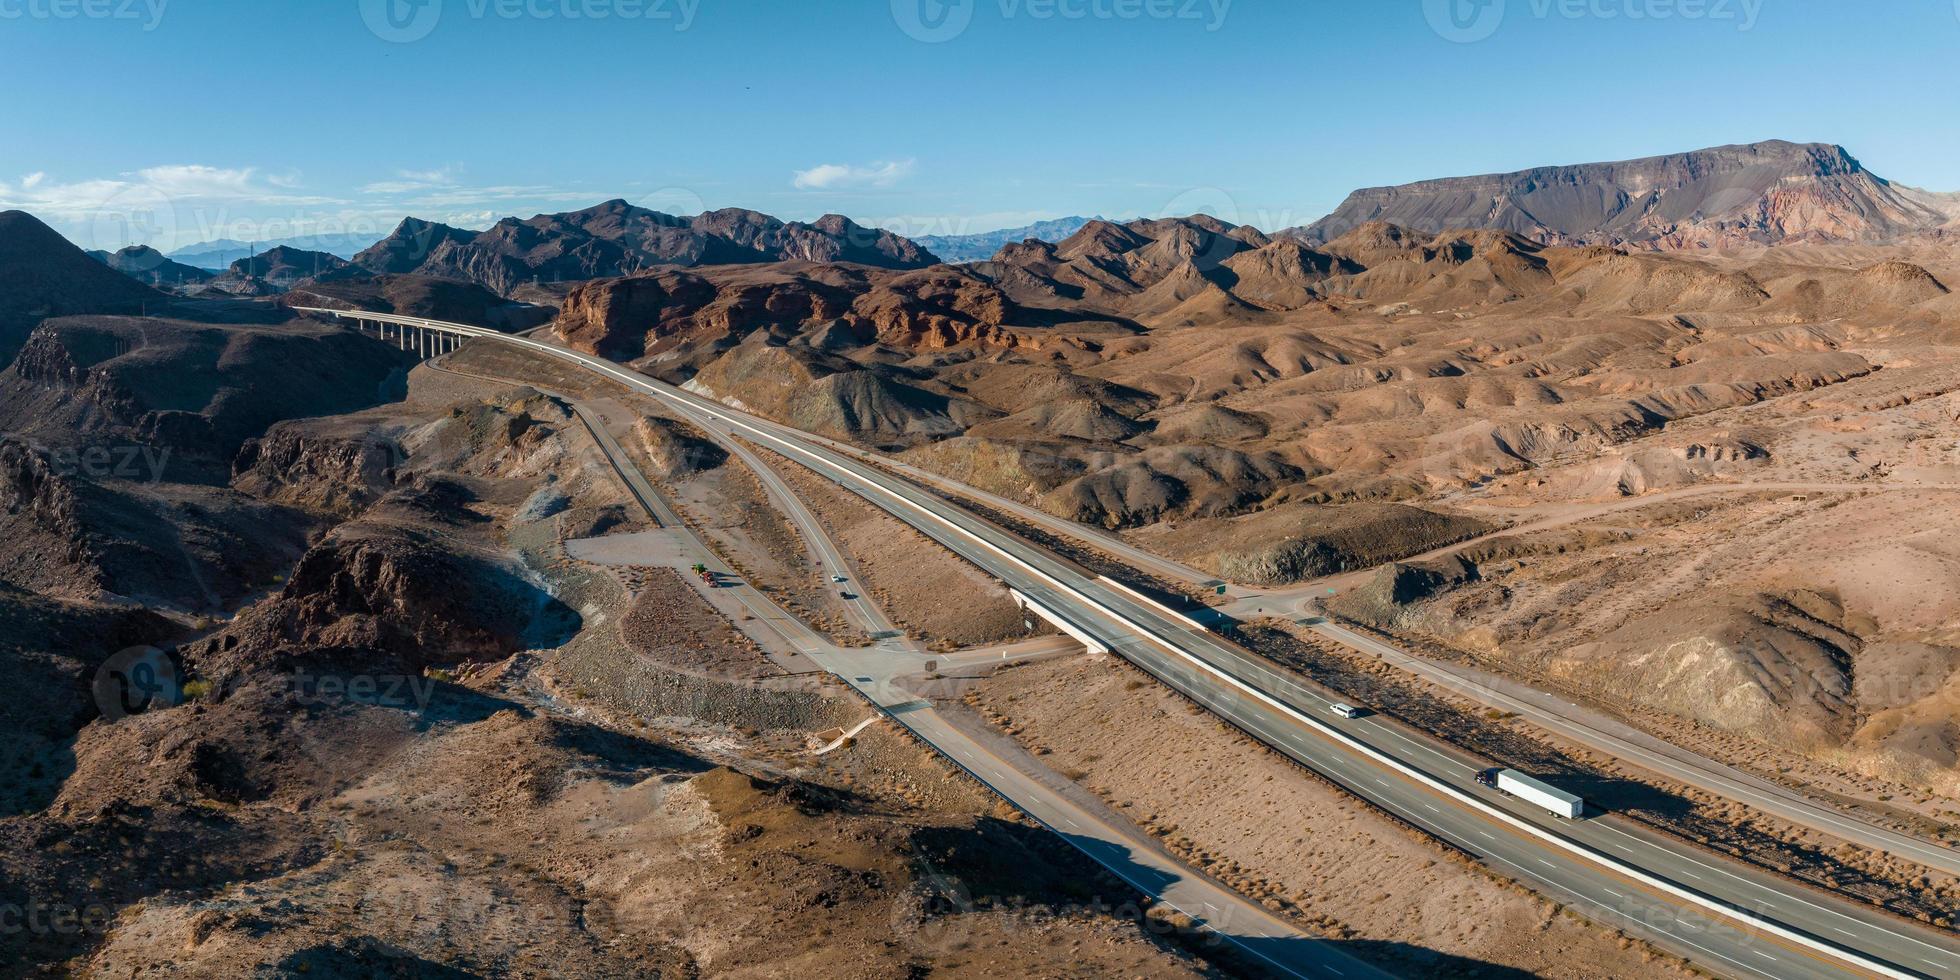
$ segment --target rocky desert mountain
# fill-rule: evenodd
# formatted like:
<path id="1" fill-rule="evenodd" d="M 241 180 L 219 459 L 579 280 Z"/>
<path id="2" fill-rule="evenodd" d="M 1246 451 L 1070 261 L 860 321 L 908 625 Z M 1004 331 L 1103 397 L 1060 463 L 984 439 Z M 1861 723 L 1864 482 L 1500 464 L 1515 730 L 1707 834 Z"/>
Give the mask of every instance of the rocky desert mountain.
<path id="1" fill-rule="evenodd" d="M 225 269 L 240 256 L 247 256 L 282 246 L 305 251 L 325 252 L 344 259 L 373 244 L 375 235 L 352 232 L 318 234 L 251 242 L 225 238 L 200 242 L 172 249 L 167 257 L 176 262 L 215 273 Z"/>
<path id="2" fill-rule="evenodd" d="M 164 295 L 92 258 L 32 215 L 19 211 L 0 211 L 0 367 L 10 362 L 35 326 L 46 317 L 88 313 L 139 313 L 167 302 Z"/>
<path id="3" fill-rule="evenodd" d="M 1554 245 L 1604 244 L 1664 249 L 1723 247 L 1799 242 L 1889 242 L 1940 229 L 1960 217 L 1960 196 L 1927 192 L 1893 183 L 1868 171 L 1844 147 L 1775 141 L 1719 147 L 1619 162 L 1536 168 L 1515 173 L 1427 180 L 1404 185 L 1356 190 L 1333 214 L 1289 233 L 1315 243 L 1325 243 L 1370 222 L 1383 221 L 1432 234 L 1451 228 L 1489 228 L 1510 231 Z"/>
<path id="4" fill-rule="evenodd" d="M 224 272 L 180 291 L 192 296 L 248 298 L 276 296 L 289 290 L 303 280 L 327 280 L 365 275 L 364 271 L 329 253 L 307 251 L 285 246 L 276 246 L 266 251 L 234 261 Z"/>
<path id="5" fill-rule="evenodd" d="M 214 274 L 199 268 L 174 261 L 149 246 L 133 245 L 114 252 L 92 251 L 88 254 L 119 272 L 150 285 L 164 288 L 194 286 L 214 279 Z"/>
<path id="6" fill-rule="evenodd" d="M 353 263 L 375 273 L 409 273 L 474 281 L 506 297 L 527 283 L 573 281 L 623 275 L 662 265 L 689 266 L 793 260 L 852 263 L 894 269 L 920 268 L 938 260 L 921 246 L 884 230 L 863 228 L 841 215 L 827 215 L 811 223 L 784 222 L 759 212 L 731 208 L 690 217 L 670 215 L 615 200 L 581 211 L 519 219 L 507 218 L 479 234 L 407 218 L 390 236 L 356 256 Z"/>

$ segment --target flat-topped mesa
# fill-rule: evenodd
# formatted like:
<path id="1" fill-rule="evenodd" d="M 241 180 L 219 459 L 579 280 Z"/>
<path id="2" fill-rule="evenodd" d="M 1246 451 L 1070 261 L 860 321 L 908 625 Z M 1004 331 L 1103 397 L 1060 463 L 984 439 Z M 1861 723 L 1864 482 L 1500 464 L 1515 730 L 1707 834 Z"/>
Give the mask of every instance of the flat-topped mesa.
<path id="1" fill-rule="evenodd" d="M 1954 203 L 1948 197 L 1897 185 L 1869 172 L 1843 146 L 1775 141 L 1725 146 L 1617 162 L 1541 167 L 1509 173 L 1447 178 L 1356 190 L 1331 215 L 1287 233 L 1315 243 L 1329 243 L 1372 222 L 1387 222 L 1430 234 L 1454 227 L 1505 229 L 1549 244 L 1619 244 L 1659 249 L 1815 242 L 1883 242 L 1931 231 L 1953 219 Z"/>

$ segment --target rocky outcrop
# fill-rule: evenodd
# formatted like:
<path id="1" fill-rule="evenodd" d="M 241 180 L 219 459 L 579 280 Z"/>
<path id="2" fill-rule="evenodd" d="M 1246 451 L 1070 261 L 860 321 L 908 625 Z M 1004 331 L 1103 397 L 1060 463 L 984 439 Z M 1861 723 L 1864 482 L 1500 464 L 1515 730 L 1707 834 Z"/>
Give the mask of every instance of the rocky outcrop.
<path id="1" fill-rule="evenodd" d="M 651 341 L 677 335 L 692 326 L 690 318 L 713 302 L 719 293 L 712 283 L 698 275 L 676 271 L 664 271 L 645 275 L 596 281 L 576 287 L 568 295 L 554 326 L 559 336 L 570 346 L 606 357 L 629 359 L 643 355 Z"/>
<path id="2" fill-rule="evenodd" d="M 0 441 L 0 585 L 76 600 L 98 599 L 107 593 L 196 612 L 207 611 L 262 585 L 272 572 L 289 564 L 303 548 L 309 524 L 300 515 L 226 492 L 179 486 L 162 493 L 149 480 L 160 468 L 154 455 L 118 452 L 91 454 L 66 448 L 29 446 L 9 439 Z"/>
<path id="3" fill-rule="evenodd" d="M 259 498 L 347 516 L 359 513 L 390 489 L 405 455 L 397 443 L 365 425 L 342 427 L 343 431 L 320 431 L 319 424 L 309 421 L 277 423 L 262 437 L 246 441 L 233 463 L 232 488 Z"/>
<path id="4" fill-rule="evenodd" d="M 391 662 L 417 675 L 425 666 L 500 659 L 529 646 L 533 627 L 577 619 L 512 565 L 460 545 L 439 529 L 467 499 L 455 486 L 436 484 L 394 491 L 361 519 L 340 525 L 301 557 L 277 597 L 252 608 L 193 653 L 217 676 L 252 665 L 225 662 L 224 653 L 237 649 L 269 662 L 294 656 L 372 665 Z"/>
<path id="5" fill-rule="evenodd" d="M 1236 513 L 1269 498 L 1283 486 L 1303 480 L 1305 472 L 1274 452 L 1247 453 L 1205 445 L 1150 450 L 1065 484 L 1041 498 L 1043 510 L 1072 520 L 1099 523 L 1112 528 L 1141 526 L 1169 518 L 1220 516 Z"/>
<path id="6" fill-rule="evenodd" d="M 1017 311 L 1013 303 L 983 275 L 945 265 L 912 272 L 889 272 L 834 265 L 797 265 L 662 271 L 583 284 L 570 291 L 555 325 L 567 344 L 604 356 L 629 359 L 656 353 L 684 340 L 707 345 L 730 345 L 757 331 L 769 331 L 786 339 L 801 336 L 828 347 L 877 341 L 902 347 L 937 349 L 967 344 L 1006 348 L 1034 345 L 1022 334 L 1002 326 Z"/>
<path id="7" fill-rule="evenodd" d="M 388 399 L 388 383 L 410 363 L 409 356 L 344 330 L 297 323 L 275 328 L 221 326 L 157 319 L 65 318 L 48 322 L 36 331 L 9 377 L 17 383 L 0 384 L 0 431 L 32 432 L 49 444 L 66 444 L 85 434 L 168 452 L 172 467 L 210 466 L 209 482 L 225 483 L 239 446 L 281 419 L 353 412 Z"/>
<path id="8" fill-rule="evenodd" d="M 997 286 L 978 275 L 957 267 L 939 266 L 927 270 L 903 274 L 878 283 L 851 304 L 852 322 L 868 328 L 882 342 L 903 347 L 937 349 L 972 343 L 998 347 L 1036 346 L 1023 336 L 1003 327 L 1014 311 L 1014 305 Z"/>
<path id="9" fill-rule="evenodd" d="M 669 419 L 656 417 L 643 417 L 635 424 L 635 430 L 657 476 L 663 479 L 684 479 L 721 466 L 728 460 L 727 452 L 689 425 Z"/>
<path id="10" fill-rule="evenodd" d="M 974 403 L 927 390 L 799 348 L 769 345 L 752 341 L 733 348 L 703 368 L 686 386 L 691 390 L 748 410 L 756 411 L 802 429 L 837 438 L 865 440 L 883 446 L 910 445 L 957 434 L 1000 413 Z"/>
<path id="11" fill-rule="evenodd" d="M 5 531 L 0 547 L 0 580 L 22 589 L 52 594 L 85 594 L 103 586 L 105 577 L 96 551 L 90 543 L 78 487 L 72 477 L 59 473 L 50 460 L 30 446 L 8 439 L 0 439 L 0 530 Z"/>
<path id="12" fill-rule="evenodd" d="M 1328 601 L 1325 608 L 1336 615 L 1380 628 L 1394 627 L 1419 603 L 1479 579 L 1480 571 L 1476 565 L 1460 557 L 1450 556 L 1432 561 L 1411 563 L 1394 562 L 1382 566 L 1366 584 Z"/>

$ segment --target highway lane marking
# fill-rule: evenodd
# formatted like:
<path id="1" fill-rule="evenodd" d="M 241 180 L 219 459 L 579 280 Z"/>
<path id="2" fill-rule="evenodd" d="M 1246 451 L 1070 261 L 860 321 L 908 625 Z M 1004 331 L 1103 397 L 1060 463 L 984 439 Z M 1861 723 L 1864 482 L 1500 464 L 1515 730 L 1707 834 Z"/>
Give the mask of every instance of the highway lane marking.
<path id="1" fill-rule="evenodd" d="M 1607 873 L 1631 879 L 1641 893 L 1639 900 L 1672 910 L 1682 908 L 1677 895 L 1667 889 L 1681 887 L 1643 881 L 1625 869 L 1606 866 L 1601 869 Z M 1835 966 L 1833 961 L 1804 946 L 1792 944 L 1771 930 L 1756 925 L 1746 934 L 1759 937 L 1810 960 Z M 1655 929 L 1667 941 L 1681 944 L 1743 969 L 1758 972 L 1742 962 L 1686 938 L 1678 931 Z M 1540 882 L 1544 886 L 1555 891 L 1563 887 L 1516 861 L 1494 855 L 1489 859 L 1494 866 L 1509 869 L 1518 877 Z M 1503 830 L 1528 847 L 1534 843 L 1526 834 L 1527 827 L 1517 827 L 1501 823 L 1496 829 Z M 1437 789 L 1417 783 L 1413 787 L 1419 791 L 1440 795 Z M 1706 919 L 1712 919 L 1705 911 L 1690 908 L 1692 913 Z M 1641 920 L 1626 913 L 1616 913 L 1638 925 Z M 1538 862 L 1559 871 L 1558 866 L 1539 858 Z M 1453 838 L 1454 834 L 1445 833 L 1436 835 L 1446 840 Z M 1445 800 L 1462 807 L 1459 803 L 1444 795 Z M 1625 899 L 1629 896 L 1615 893 L 1617 897 Z"/>
<path id="2" fill-rule="evenodd" d="M 1747 966 L 1732 956 L 1728 956 L 1693 942 L 1688 939 L 1678 931 L 1659 931 L 1666 943 L 1678 943 L 1705 955 L 1727 962 L 1745 970 L 1750 970 L 1750 966 Z M 1756 925 L 1756 923 L 1752 923 L 1752 934 L 1759 935 L 1770 941 L 1788 949 L 1789 953 L 1796 953 L 1800 956 L 1804 956 L 1810 960 L 1817 960 L 1817 962 L 1832 962 L 1834 961 L 1811 951 L 1790 945 L 1775 933 L 1766 929 L 1762 929 L 1762 925 Z M 1635 878 L 1635 884 L 1642 884 L 1642 892 L 1646 892 L 1646 896 L 1644 896 L 1644 902 L 1651 902 L 1657 906 L 1664 907 L 1670 907 L 1670 909 L 1680 909 L 1679 896 L 1675 896 L 1661 887 L 1659 891 L 1649 886 L 1644 886 L 1644 882 L 1639 882 L 1639 878 Z M 1531 880 L 1536 880 L 1551 890 L 1557 890 L 1562 887 L 1539 874 L 1535 874 L 1520 864 L 1500 857 L 1494 857 L 1494 862 L 1513 869 L 1518 874 L 1524 878 L 1531 878 Z M 1231 721 L 1237 721 L 1237 723 L 1249 723 L 1246 718 L 1242 711 L 1252 711 L 1256 702 L 1248 702 L 1242 696 L 1233 702 L 1235 709 L 1226 717 Z M 1526 837 L 1522 829 L 1514 829 L 1508 825 L 1501 825 L 1501 829 L 1509 832 L 1513 837 L 1517 837 L 1517 841 L 1528 847 L 1535 847 L 1535 841 L 1530 837 Z M 1411 779 L 1411 788 L 1415 788 L 1418 792 L 1427 792 L 1427 794 L 1436 794 L 1441 797 L 1441 792 L 1432 786 L 1426 786 L 1420 782 L 1414 782 Z M 1442 827 L 1438 827 L 1430 832 L 1447 841 L 1459 837 L 1455 833 L 1449 833 Z M 1622 868 L 1613 868 L 1613 866 L 1606 866 L 1600 869 L 1611 874 L 1621 874 L 1622 877 L 1628 872 Z M 1543 858 L 1537 858 L 1537 862 L 1553 870 L 1560 870 L 1560 864 L 1555 864 Z M 1467 809 L 1457 800 L 1443 796 L 1443 800 L 1459 808 Z M 1693 909 L 1694 915 L 1703 915 L 1703 917 L 1708 917 L 1707 912 L 1702 909 Z M 1347 752 L 1348 757 L 1354 756 L 1354 750 L 1343 747 Z M 1623 894 L 1619 894 L 1615 893 L 1616 898 L 1628 898 Z M 1638 841 L 1632 837 L 1627 837 L 1627 835 L 1621 835 L 1621 837 L 1626 837 L 1631 841 Z M 1615 847 L 1620 847 L 1625 851 L 1625 847 L 1616 844 Z M 1382 782 L 1381 778 L 1376 778 L 1376 782 Z M 1334 744 L 1341 747 L 1338 742 Z M 1429 806 L 1429 804 L 1423 804 L 1423 806 Z M 1478 833 L 1484 833 L 1484 831 L 1478 831 Z M 1776 958 L 1776 956 L 1770 956 L 1770 958 Z M 1778 960 L 1778 962 L 1784 962 L 1784 960 Z M 1273 710 L 1268 709 L 1268 713 Z M 1430 809 L 1435 809 L 1432 805 Z"/>
<path id="3" fill-rule="evenodd" d="M 1662 932 L 1669 942 L 1675 942 L 1745 970 L 1756 972 L 1753 968 L 1724 954 L 1671 932 Z M 1498 861 L 1499 864 L 1513 869 L 1521 876 L 1538 882 L 1547 889 L 1554 889 L 1558 887 L 1556 883 L 1533 872 L 1523 866 L 1506 861 Z M 1623 912 L 1615 912 L 1620 918 L 1629 922 L 1638 922 L 1632 914 Z M 1673 904 L 1659 898 L 1659 904 L 1670 906 Z"/>
<path id="4" fill-rule="evenodd" d="M 1937 855 L 1931 863 L 1938 867 L 1947 854 L 1923 841 L 1843 818 L 1801 797 L 1766 792 L 1747 783 L 1741 773 L 1720 771 L 1730 768 L 1715 760 L 1699 756 L 1686 760 L 1678 759 L 1598 727 L 1583 718 L 1569 718 L 1558 713 L 1540 711 L 1538 705 L 1512 697 L 1469 675 L 1450 670 L 1448 666 L 1421 661 L 1391 646 L 1334 625 L 1322 623 L 1315 628 L 1357 649 L 1368 651 L 1438 682 L 1454 682 L 1482 693 L 1493 706 L 1521 710 L 1541 724 L 1604 743 L 1601 747 L 1637 760 L 1663 774 L 1697 785 L 1705 780 L 1723 788 L 1720 794 L 1770 812 L 1793 811 L 1804 816 L 1794 818 L 1822 829 L 1847 828 L 1853 838 L 1864 837 L 1868 845 L 1880 850 L 1904 851 L 1915 855 Z M 1872 838 L 1883 843 L 1870 845 Z"/>
<path id="5" fill-rule="evenodd" d="M 1378 723 L 1371 728 L 1380 734 L 1384 734 L 1409 747 L 1418 755 L 1426 755 L 1447 767 L 1453 767 L 1463 772 L 1477 772 L 1475 768 L 1465 765 L 1430 747 L 1426 747 L 1412 741 L 1386 725 Z"/>
<path id="6" fill-rule="evenodd" d="M 1787 895 L 1765 884 L 1699 860 L 1683 853 L 1682 858 L 1695 865 L 1728 877 L 1746 886 L 1767 904 L 1784 901 L 1795 902 L 1837 919 L 1847 919 L 1880 932 L 1935 951 L 1945 957 L 1960 959 L 1960 955 L 1884 925 L 1865 921 L 1844 911 L 1816 904 L 1794 895 Z M 1607 832 L 1642 845 L 1652 847 L 1648 843 L 1609 824 L 1602 823 L 1597 825 Z M 1700 876 L 1684 870 L 1680 874 L 1700 880 Z M 1614 844 L 1630 853 L 1631 849 Z"/>
<path id="7" fill-rule="evenodd" d="M 1232 701 L 1232 711 L 1222 713 L 1228 720 L 1256 730 L 1258 725 L 1251 723 L 1247 713 L 1263 708 L 1268 716 L 1276 715 L 1280 718 L 1300 723 L 1279 705 L 1264 705 L 1240 695 Z M 1767 924 L 1775 924 L 1774 920 L 1756 919 L 1748 924 L 1754 931 L 1759 932 L 1779 945 L 1806 958 L 1820 962 L 1830 962 L 1816 952 L 1789 944 L 1774 932 L 1763 927 Z M 1689 946 L 1724 962 L 1746 969 L 1746 965 L 1728 956 L 1683 938 L 1678 932 L 1663 930 L 1662 934 L 1669 941 Z M 1652 890 L 1648 899 L 1664 907 L 1680 908 L 1679 896 L 1668 892 L 1664 887 L 1658 890 Z M 1335 740 L 1329 740 L 1338 749 L 1343 750 L 1343 755 L 1351 759 L 1363 755 L 1354 748 Z M 1410 780 L 1412 788 L 1438 795 L 1438 790 L 1419 781 Z M 1524 836 L 1521 831 L 1507 826 L 1503 828 L 1520 837 L 1520 843 L 1535 847 L 1535 842 Z M 1603 843 L 1624 852 L 1632 853 L 1632 849 L 1610 841 Z M 1608 826 L 1606 829 L 1628 840 L 1641 843 L 1637 838 L 1631 837 Z M 1604 869 L 1610 873 L 1626 875 L 1627 871 L 1621 868 L 1609 866 Z M 1444 794 L 1443 798 L 1455 805 L 1470 809 L 1462 802 Z M 1543 881 L 1546 885 L 1557 888 L 1553 883 L 1526 872 L 1527 877 Z M 1539 863 L 1559 871 L 1559 866 L 1540 858 Z M 1506 860 L 1502 863 L 1523 872 L 1523 868 Z M 1338 772 L 1340 768 L 1322 759 L 1322 765 L 1328 766 Z M 1390 785 L 1384 780 L 1376 776 L 1376 782 L 1384 786 Z M 1696 908 L 1696 914 L 1707 916 L 1707 911 Z M 1456 836 L 1447 832 L 1438 835 L 1447 838 Z M 1861 950 L 1854 950 L 1858 955 L 1863 955 Z M 1639 871 L 1639 867 L 1635 865 L 1632 870 Z"/>

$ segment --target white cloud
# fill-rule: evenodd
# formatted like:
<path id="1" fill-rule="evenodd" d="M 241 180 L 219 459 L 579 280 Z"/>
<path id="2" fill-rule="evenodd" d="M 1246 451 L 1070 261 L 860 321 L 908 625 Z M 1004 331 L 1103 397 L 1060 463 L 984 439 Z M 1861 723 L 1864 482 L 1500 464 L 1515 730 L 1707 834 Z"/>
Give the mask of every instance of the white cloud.
<path id="1" fill-rule="evenodd" d="M 909 159 L 900 161 L 881 161 L 862 166 L 825 163 L 809 169 L 794 172 L 793 186 L 799 189 L 829 190 L 888 187 L 913 173 L 915 161 Z"/>
<path id="2" fill-rule="evenodd" d="M 84 248 L 112 250 L 131 244 L 148 244 L 166 251 L 217 239 L 260 241 L 319 234 L 385 235 L 407 214 L 463 227 L 484 228 L 504 216 L 589 206 L 619 194 L 546 185 L 469 185 L 459 165 L 403 169 L 361 186 L 351 180 L 343 196 L 328 196 L 309 189 L 299 173 L 250 167 L 222 167 L 200 164 L 171 164 L 130 171 L 107 177 L 68 179 L 34 171 L 11 181 L 0 179 L 0 209 L 16 208 L 32 212 Z M 662 198 L 689 195 L 667 188 Z"/>
<path id="3" fill-rule="evenodd" d="M 442 189 L 452 189 L 458 186 L 458 174 L 461 168 L 455 164 L 435 169 L 419 170 L 399 170 L 393 179 L 370 183 L 361 188 L 361 193 L 376 195 L 395 195 Z"/>
<path id="4" fill-rule="evenodd" d="M 469 229 L 486 229 L 505 216 L 493 210 L 478 210 L 476 211 L 446 213 L 432 220 L 453 227 Z"/>
<path id="5" fill-rule="evenodd" d="M 406 180 L 428 183 L 453 183 L 458 167 L 451 165 L 439 169 L 418 171 L 407 170 L 399 171 L 399 176 Z"/>
<path id="6" fill-rule="evenodd" d="M 321 210 L 347 204 L 339 199 L 301 192 L 298 174 L 261 177 L 255 168 L 223 168 L 197 164 L 176 164 L 146 168 L 109 177 L 64 182 L 37 171 L 14 183 L 0 182 L 0 207 L 25 209 L 48 221 L 84 248 L 112 249 L 141 242 L 168 249 L 194 241 L 225 236 L 226 228 L 249 216 L 282 211 L 290 213 L 289 223 L 297 223 Z"/>

